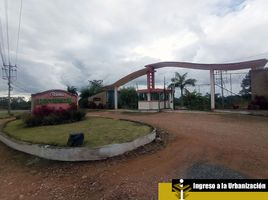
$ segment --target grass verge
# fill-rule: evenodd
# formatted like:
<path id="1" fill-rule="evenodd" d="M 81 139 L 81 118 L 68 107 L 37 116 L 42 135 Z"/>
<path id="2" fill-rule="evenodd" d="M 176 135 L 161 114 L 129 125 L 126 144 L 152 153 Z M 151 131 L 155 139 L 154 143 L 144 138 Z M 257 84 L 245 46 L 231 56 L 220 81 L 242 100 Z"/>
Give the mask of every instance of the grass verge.
<path id="1" fill-rule="evenodd" d="M 18 120 L 10 122 L 6 126 L 3 130 L 6 134 L 16 139 L 21 140 L 27 142 L 39 144 L 46 144 L 58 146 L 66 146 L 68 138 L 70 133 L 77 132 L 83 132 L 85 137 L 84 146 L 95 147 L 110 144 L 128 142 L 133 140 L 139 137 L 147 134 L 151 132 L 151 127 L 137 123 L 128 121 L 118 120 L 105 118 L 95 117 L 89 117 L 84 120 L 79 122 L 66 124 L 47 126 L 43 126 L 28 128 L 24 127 L 22 120 Z"/>

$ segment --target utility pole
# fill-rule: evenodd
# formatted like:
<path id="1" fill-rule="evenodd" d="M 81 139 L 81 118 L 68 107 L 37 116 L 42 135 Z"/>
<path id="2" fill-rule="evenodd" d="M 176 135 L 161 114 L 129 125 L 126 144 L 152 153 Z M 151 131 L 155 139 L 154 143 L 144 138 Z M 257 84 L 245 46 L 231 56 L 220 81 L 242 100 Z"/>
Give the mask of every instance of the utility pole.
<path id="1" fill-rule="evenodd" d="M 221 82 L 220 80 L 221 85 L 221 89 L 222 103 L 222 107 L 224 110 L 224 93 L 223 88 L 224 90 L 223 85 L 223 81 L 222 70 L 220 70 L 220 78 Z"/>
<path id="2" fill-rule="evenodd" d="M 233 93 L 232 88 L 232 73 L 230 73 L 230 85 L 231 97 Z"/>
<path id="3" fill-rule="evenodd" d="M 11 68 L 9 64 L 8 69 L 8 115 L 11 115 L 11 102 L 10 98 L 11 88 Z"/>
<path id="4" fill-rule="evenodd" d="M 166 95 L 165 92 L 166 94 L 166 90 L 165 86 L 166 88 L 165 83 L 166 85 L 165 80 L 165 75 L 164 77 L 164 90 L 163 91 L 164 95 L 163 99 L 164 97 L 164 110 L 166 107 Z"/>
<path id="5" fill-rule="evenodd" d="M 9 65 L 4 64 L 2 68 L 3 79 L 8 81 L 8 113 L 10 116 L 11 112 L 11 90 L 13 89 L 11 85 L 12 81 L 15 80 L 16 80 L 17 76 L 17 66 L 15 65 L 7 64 Z"/>
<path id="6" fill-rule="evenodd" d="M 19 22 L 18 29 L 17 39 L 15 59 L 15 65 L 13 65 L 11 64 L 10 53 L 9 36 L 8 11 L 8 2 L 9 1 L 5 0 L 4 4 L 5 6 L 5 13 L 6 25 L 6 29 L 7 57 L 7 63 L 5 62 L 5 58 L 4 54 L 5 50 L 4 45 L 4 39 L 2 29 L 3 29 L 1 19 L 0 20 L 0 52 L 3 65 L 2 68 L 2 78 L 8 82 L 8 114 L 11 115 L 11 90 L 13 89 L 11 85 L 13 80 L 16 80 L 17 76 L 17 58 L 19 43 L 20 29 L 21 25 L 22 11 L 22 0 L 20 0 Z"/>

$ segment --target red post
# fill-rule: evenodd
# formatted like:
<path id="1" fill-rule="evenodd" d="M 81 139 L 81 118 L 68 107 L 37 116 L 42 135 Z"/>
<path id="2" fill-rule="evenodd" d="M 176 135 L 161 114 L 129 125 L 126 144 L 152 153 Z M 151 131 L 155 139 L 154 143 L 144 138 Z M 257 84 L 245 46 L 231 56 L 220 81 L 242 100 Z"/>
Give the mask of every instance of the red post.
<path id="1" fill-rule="evenodd" d="M 147 89 L 150 90 L 155 88 L 155 83 L 154 72 L 155 72 L 153 67 L 150 67 L 147 73 Z"/>

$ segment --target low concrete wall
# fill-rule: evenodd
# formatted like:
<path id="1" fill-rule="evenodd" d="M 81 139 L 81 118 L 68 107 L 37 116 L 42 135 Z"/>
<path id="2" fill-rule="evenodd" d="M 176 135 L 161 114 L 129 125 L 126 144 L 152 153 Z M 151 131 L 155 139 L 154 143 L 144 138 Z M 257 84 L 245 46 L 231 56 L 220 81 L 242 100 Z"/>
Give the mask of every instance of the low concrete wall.
<path id="1" fill-rule="evenodd" d="M 166 102 L 162 101 L 139 101 L 138 104 L 138 109 L 141 110 L 155 110 L 164 109 L 164 103 L 166 103 L 166 108 L 170 108 L 169 103 L 169 101 L 164 101 Z"/>
<path id="2" fill-rule="evenodd" d="M 133 141 L 125 143 L 117 144 L 112 144 L 99 147 L 95 148 L 81 147 L 73 147 L 75 148 L 67 147 L 57 147 L 48 145 L 44 145 L 32 144 L 16 140 L 7 136 L 5 133 L 0 132 L 0 139 L 3 143 L 12 148 L 23 152 L 43 158 L 52 160 L 65 161 L 83 161 L 96 160 L 100 160 L 119 155 L 124 154 L 124 153 L 135 149 L 139 147 L 147 144 L 151 142 L 155 139 L 156 135 L 156 130 L 154 129 L 150 134 L 138 138 Z"/>

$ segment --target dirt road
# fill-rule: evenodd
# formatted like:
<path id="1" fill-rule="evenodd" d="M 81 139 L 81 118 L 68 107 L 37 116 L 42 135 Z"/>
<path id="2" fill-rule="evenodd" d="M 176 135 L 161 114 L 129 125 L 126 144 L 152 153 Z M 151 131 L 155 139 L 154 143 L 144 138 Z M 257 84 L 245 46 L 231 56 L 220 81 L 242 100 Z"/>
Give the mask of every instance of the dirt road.
<path id="1" fill-rule="evenodd" d="M 49 161 L 30 156 L 13 150 L 0 143 L 0 200 L 13 199 L 40 199 L 90 199 L 94 200 L 105 199 L 139 199 L 143 200 L 157 199 L 157 183 L 162 182 L 170 182 L 172 178 L 220 178 L 224 177 L 229 178 L 268 178 L 268 118 L 242 115 L 195 113 L 169 113 L 139 114 L 108 112 L 98 112 L 89 114 L 117 118 L 122 118 L 145 122 L 168 132 L 168 142 L 166 146 L 155 152 L 150 152 L 143 154 L 133 154 L 103 161 L 70 163 Z"/>

